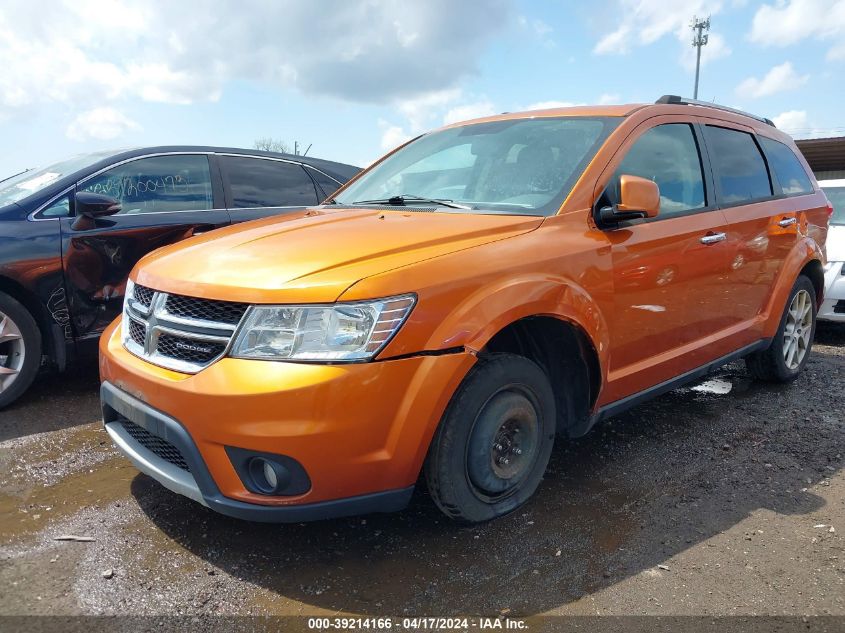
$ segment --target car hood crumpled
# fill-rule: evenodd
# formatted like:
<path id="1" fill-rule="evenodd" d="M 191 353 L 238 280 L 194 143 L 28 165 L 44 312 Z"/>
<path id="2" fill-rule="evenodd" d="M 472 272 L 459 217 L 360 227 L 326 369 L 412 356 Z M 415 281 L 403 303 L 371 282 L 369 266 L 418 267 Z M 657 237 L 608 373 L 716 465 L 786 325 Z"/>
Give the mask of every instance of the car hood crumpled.
<path id="1" fill-rule="evenodd" d="M 141 260 L 136 268 L 135 282 L 157 290 L 199 297 L 251 303 L 315 303 L 335 301 L 349 286 L 364 278 L 442 255 L 531 231 L 542 223 L 543 217 L 512 215 L 487 215 L 439 211 L 317 208 L 226 228 L 158 250 Z"/>

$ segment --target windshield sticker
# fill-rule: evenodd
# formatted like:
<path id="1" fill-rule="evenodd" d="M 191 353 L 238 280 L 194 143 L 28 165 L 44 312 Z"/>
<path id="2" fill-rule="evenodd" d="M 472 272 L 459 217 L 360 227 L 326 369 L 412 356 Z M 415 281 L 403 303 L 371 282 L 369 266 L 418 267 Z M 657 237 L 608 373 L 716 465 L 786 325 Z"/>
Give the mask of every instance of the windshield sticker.
<path id="1" fill-rule="evenodd" d="M 51 182 L 59 178 L 60 174 L 55 172 L 46 172 L 36 177 L 18 184 L 17 188 L 29 191 L 34 191 L 45 186 Z"/>

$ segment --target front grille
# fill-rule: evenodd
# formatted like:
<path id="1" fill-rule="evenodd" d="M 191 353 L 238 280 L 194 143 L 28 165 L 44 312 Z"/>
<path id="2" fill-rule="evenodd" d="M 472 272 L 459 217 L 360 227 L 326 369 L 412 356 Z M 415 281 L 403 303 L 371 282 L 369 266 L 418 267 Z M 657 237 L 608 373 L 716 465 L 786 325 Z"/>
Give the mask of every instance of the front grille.
<path id="1" fill-rule="evenodd" d="M 154 364 L 183 373 L 197 373 L 223 356 L 240 322 L 248 308 L 248 304 L 174 295 L 149 289 L 136 285 L 133 295 L 124 304 L 124 345 L 128 351 Z"/>
<path id="2" fill-rule="evenodd" d="M 218 322 L 235 325 L 239 323 L 247 308 L 247 304 L 222 301 L 218 301 L 175 295 L 169 295 L 165 305 L 167 313 L 184 318 Z"/>
<path id="3" fill-rule="evenodd" d="M 178 448 L 164 439 L 152 434 L 146 429 L 127 420 L 123 419 L 120 422 L 129 435 L 145 448 L 162 459 L 181 469 L 190 472 L 189 466 Z"/>
<path id="4" fill-rule="evenodd" d="M 211 342 L 166 334 L 161 334 L 158 339 L 157 353 L 164 356 L 190 363 L 203 364 L 209 363 L 224 352 L 226 348 L 226 344 Z"/>
<path id="5" fill-rule="evenodd" d="M 138 345 L 143 347 L 146 334 L 146 327 L 140 322 L 130 318 L 129 321 L 129 334 L 131 339 Z"/>
<path id="6" fill-rule="evenodd" d="M 155 291 L 149 288 L 135 284 L 134 291 L 134 299 L 146 308 L 150 307 Z"/>

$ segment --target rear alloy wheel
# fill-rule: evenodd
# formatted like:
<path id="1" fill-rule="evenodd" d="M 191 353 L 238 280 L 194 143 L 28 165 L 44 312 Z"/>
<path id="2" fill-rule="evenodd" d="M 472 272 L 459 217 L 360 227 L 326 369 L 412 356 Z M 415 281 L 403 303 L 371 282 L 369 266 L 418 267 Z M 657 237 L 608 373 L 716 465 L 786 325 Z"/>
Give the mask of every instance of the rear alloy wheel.
<path id="1" fill-rule="evenodd" d="M 783 347 L 784 363 L 789 370 L 797 370 L 801 365 L 811 346 L 813 327 L 813 301 L 809 292 L 802 288 L 794 296 L 788 308 L 783 337 Z"/>
<path id="2" fill-rule="evenodd" d="M 808 360 L 814 336 L 816 320 L 816 299 L 815 288 L 810 280 L 802 274 L 797 280 L 790 294 L 776 334 L 769 348 L 763 351 L 754 353 L 746 357 L 746 365 L 754 377 L 763 380 L 778 382 L 790 382 L 798 376 Z"/>
<path id="3" fill-rule="evenodd" d="M 526 358 L 510 354 L 494 354 L 482 358 L 468 375 L 455 395 L 433 439 L 426 465 L 426 477 L 429 490 L 438 507 L 451 518 L 470 523 L 484 521 L 506 514 L 523 504 L 535 491 L 546 469 L 555 436 L 555 417 L 554 396 L 547 376 L 539 366 Z"/>
<path id="4" fill-rule="evenodd" d="M 41 337 L 37 325 L 27 310 L 17 300 L 0 292 L 0 408 L 7 406 L 25 392 L 34 379 L 41 361 Z"/>

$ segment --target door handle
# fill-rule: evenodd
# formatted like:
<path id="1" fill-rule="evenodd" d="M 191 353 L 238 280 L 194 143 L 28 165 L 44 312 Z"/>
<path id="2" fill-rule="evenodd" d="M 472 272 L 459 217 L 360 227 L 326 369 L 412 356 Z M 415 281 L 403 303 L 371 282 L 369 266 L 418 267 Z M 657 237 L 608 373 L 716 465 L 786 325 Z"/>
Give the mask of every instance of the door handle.
<path id="1" fill-rule="evenodd" d="M 778 225 L 783 228 L 785 228 L 796 224 L 798 220 L 794 217 L 788 217 L 790 218 L 785 218 L 778 221 Z"/>
<path id="2" fill-rule="evenodd" d="M 724 241 L 728 238 L 725 232 L 721 232 L 719 233 L 712 233 L 704 236 L 700 238 L 700 243 L 707 245 L 711 245 L 720 242 Z"/>

